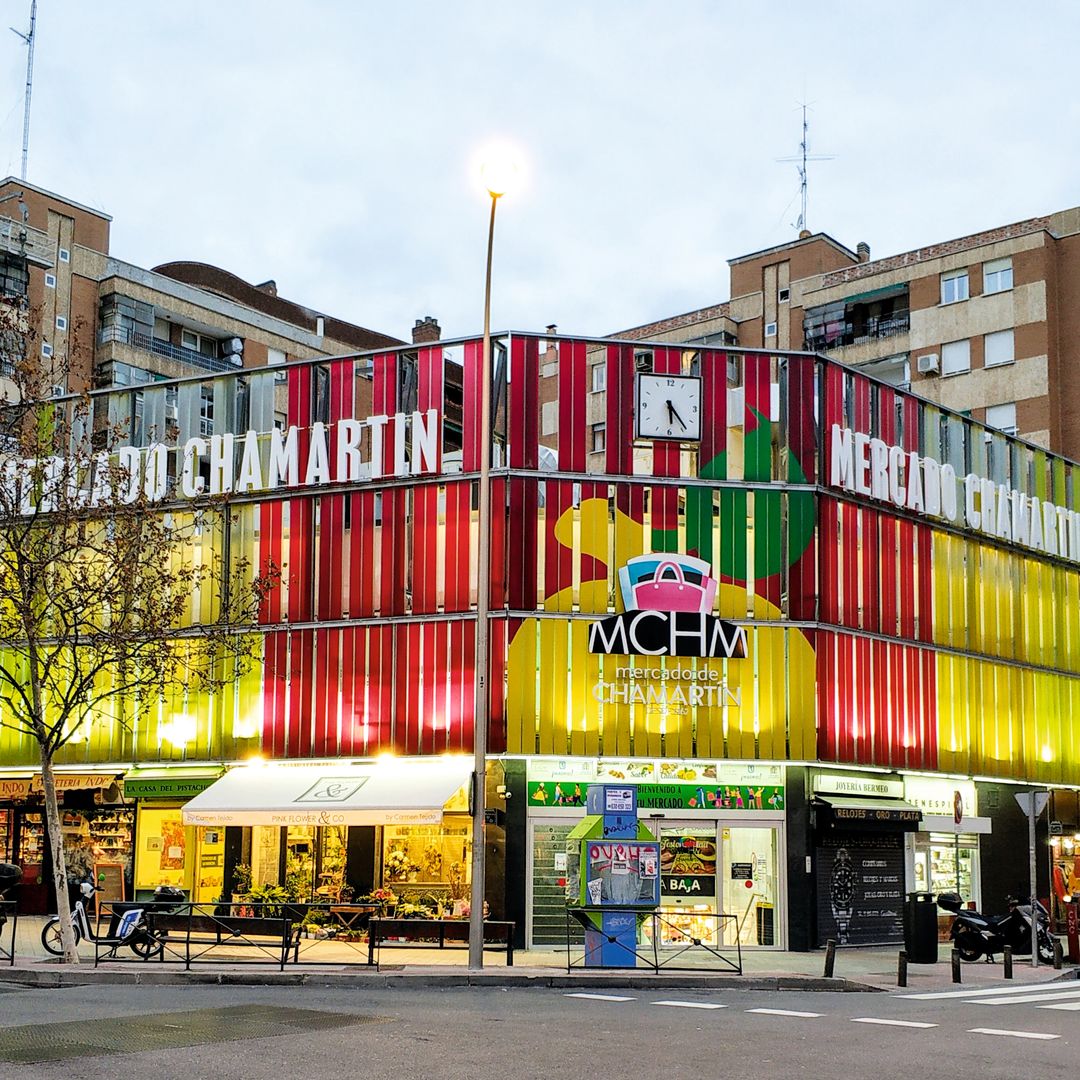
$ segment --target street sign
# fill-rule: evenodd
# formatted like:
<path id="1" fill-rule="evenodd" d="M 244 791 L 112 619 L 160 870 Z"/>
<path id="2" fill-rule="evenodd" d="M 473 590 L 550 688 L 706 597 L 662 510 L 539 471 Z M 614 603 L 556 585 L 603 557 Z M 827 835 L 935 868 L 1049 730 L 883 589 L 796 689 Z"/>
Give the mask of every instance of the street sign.
<path id="1" fill-rule="evenodd" d="M 1037 820 L 1045 808 L 1049 799 L 1049 793 L 1045 791 L 1036 791 L 1034 794 L 1034 816 Z M 1014 796 L 1021 809 L 1026 815 L 1030 816 L 1031 802 L 1032 792 L 1016 792 Z"/>
<path id="2" fill-rule="evenodd" d="M 1063 835 L 1063 823 L 1059 821 L 1051 821 L 1049 824 L 1049 833 L 1052 835 Z"/>

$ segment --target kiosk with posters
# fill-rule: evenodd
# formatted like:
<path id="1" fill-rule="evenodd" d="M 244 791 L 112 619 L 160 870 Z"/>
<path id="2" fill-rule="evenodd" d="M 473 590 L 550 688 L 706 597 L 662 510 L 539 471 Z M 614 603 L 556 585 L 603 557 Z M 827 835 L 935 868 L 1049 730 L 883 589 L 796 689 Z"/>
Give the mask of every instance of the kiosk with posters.
<path id="1" fill-rule="evenodd" d="M 566 894 L 568 907 L 575 909 L 585 929 L 585 967 L 636 967 L 637 913 L 630 909 L 655 910 L 659 903 L 659 871 L 660 845 L 637 816 L 637 790 L 632 786 L 592 785 L 586 793 L 587 816 L 571 831 L 566 844 L 567 865 Z"/>

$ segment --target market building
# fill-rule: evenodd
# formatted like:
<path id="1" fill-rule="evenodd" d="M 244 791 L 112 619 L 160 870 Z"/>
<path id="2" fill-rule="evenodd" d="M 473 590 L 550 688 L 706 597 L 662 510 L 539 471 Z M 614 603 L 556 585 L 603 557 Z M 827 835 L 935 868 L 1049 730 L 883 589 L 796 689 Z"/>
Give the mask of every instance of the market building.
<path id="1" fill-rule="evenodd" d="M 965 899 L 995 905 L 1026 875 L 1025 823 L 1011 794 L 1033 784 L 1053 791 L 1052 820 L 1075 829 L 1080 755 L 1071 727 L 1080 701 L 1080 465 L 839 363 L 810 353 L 509 333 L 494 344 L 490 697 L 486 892 L 494 917 L 514 919 L 523 945 L 563 942 L 564 838 L 581 815 L 587 784 L 603 778 L 638 784 L 642 813 L 661 838 L 662 905 L 688 924 L 710 911 L 736 914 L 745 946 L 811 948 L 832 936 L 848 944 L 898 941 L 904 892 L 959 887 Z M 204 484 L 231 496 L 229 550 L 283 567 L 283 581 L 263 606 L 260 662 L 225 694 L 204 698 L 177 687 L 172 701 L 128 717 L 92 716 L 62 753 L 73 842 L 112 872 L 127 896 L 174 883 L 202 902 L 229 895 L 241 874 L 323 898 L 388 886 L 417 900 L 468 896 L 477 532 L 479 340 L 401 346 L 288 364 L 284 381 L 272 369 L 202 374 L 145 386 L 145 416 L 174 394 L 180 406 L 175 428 L 131 430 L 139 461 L 163 472 L 162 509 L 190 505 Z M 34 745 L 0 728 L 0 849 L 34 873 Z M 189 403 L 208 393 L 227 402 L 242 377 L 248 409 L 206 435 Z M 1073 842 L 1049 844 L 1043 823 L 1041 873 L 1072 859 Z M 460 423 L 447 423 L 449 386 L 461 387 Z M 116 831 L 130 846 L 115 856 L 104 841 Z M 597 414 L 606 426 L 602 451 L 593 442 Z M 226 540 L 207 529 L 208 550 Z M 553 402 L 558 424 L 543 432 Z"/>

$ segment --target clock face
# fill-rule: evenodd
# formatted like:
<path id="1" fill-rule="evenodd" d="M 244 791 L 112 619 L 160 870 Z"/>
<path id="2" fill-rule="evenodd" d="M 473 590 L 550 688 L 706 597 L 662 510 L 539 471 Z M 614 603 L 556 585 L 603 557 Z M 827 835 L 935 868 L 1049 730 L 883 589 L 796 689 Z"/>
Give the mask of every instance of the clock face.
<path id="1" fill-rule="evenodd" d="M 680 441 L 695 441 L 701 438 L 701 381 L 698 377 L 649 373 L 640 373 L 637 384 L 637 438 L 666 439 Z"/>

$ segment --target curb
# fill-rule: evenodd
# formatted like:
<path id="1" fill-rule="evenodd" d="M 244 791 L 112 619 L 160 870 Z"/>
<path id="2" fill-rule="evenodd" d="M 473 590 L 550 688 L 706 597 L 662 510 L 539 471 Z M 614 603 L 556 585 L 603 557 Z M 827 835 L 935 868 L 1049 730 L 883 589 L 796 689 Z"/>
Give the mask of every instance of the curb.
<path id="1" fill-rule="evenodd" d="M 0 971 L 0 983 L 38 989 L 52 989 L 99 985 L 174 986 L 218 985 L 237 986 L 315 986 L 366 989 L 401 989 L 482 987 L 551 989 L 582 988 L 637 989 L 664 988 L 778 991 L 887 992 L 885 988 L 844 978 L 786 975 L 760 977 L 682 973 L 652 975 L 629 973 L 582 974 L 550 973 L 492 974 L 461 972 L 404 974 L 399 972 L 387 973 L 196 971 L 138 971 L 12 968 Z"/>

